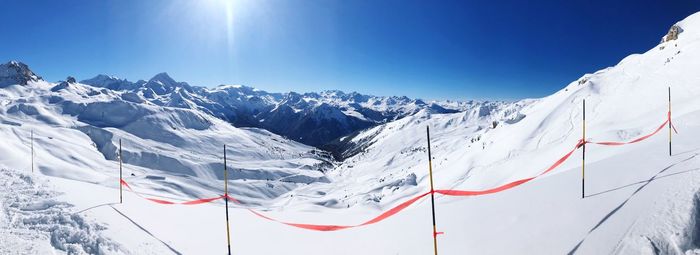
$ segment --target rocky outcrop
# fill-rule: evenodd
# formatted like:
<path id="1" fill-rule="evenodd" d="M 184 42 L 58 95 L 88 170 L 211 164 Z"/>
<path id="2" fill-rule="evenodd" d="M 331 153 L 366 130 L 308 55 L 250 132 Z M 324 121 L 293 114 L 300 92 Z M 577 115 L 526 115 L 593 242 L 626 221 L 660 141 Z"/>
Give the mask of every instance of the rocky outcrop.
<path id="1" fill-rule="evenodd" d="M 676 40 L 678 39 L 678 35 L 683 32 L 683 30 L 680 26 L 676 25 L 673 25 L 669 30 L 667 34 L 663 37 L 661 42 L 667 42 L 672 40 Z"/>
<path id="2" fill-rule="evenodd" d="M 60 82 L 59 84 L 51 88 L 52 93 L 53 92 L 56 92 L 67 88 L 71 85 L 69 84 L 76 84 L 76 81 L 74 77 L 70 76 L 68 76 L 65 81 Z"/>
<path id="3" fill-rule="evenodd" d="M 43 79 L 31 71 L 28 66 L 20 62 L 15 61 L 11 61 L 7 63 L 0 65 L 0 89 L 12 85 L 26 85 L 30 81 L 37 81 Z"/>

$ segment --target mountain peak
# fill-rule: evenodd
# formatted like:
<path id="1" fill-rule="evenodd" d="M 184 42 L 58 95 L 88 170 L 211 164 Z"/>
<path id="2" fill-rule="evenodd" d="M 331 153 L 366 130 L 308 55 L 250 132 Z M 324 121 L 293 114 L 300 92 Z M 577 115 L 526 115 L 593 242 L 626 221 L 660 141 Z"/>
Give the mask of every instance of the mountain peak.
<path id="1" fill-rule="evenodd" d="M 133 83 L 125 79 L 121 79 L 115 76 L 111 76 L 103 74 L 99 74 L 93 78 L 81 81 L 81 83 L 97 87 L 106 88 L 113 90 L 120 90 L 127 89 L 132 87 Z"/>
<path id="2" fill-rule="evenodd" d="M 167 94 L 172 92 L 176 90 L 176 88 L 183 88 L 189 92 L 192 92 L 192 87 L 185 82 L 177 82 L 165 72 L 162 72 L 157 74 L 148 81 L 144 86 L 153 90 L 156 94 L 161 95 Z"/>
<path id="3" fill-rule="evenodd" d="M 151 80 L 155 80 L 163 82 L 174 83 L 175 83 L 175 80 L 166 72 L 162 72 L 155 75 L 155 76 L 151 78 Z"/>
<path id="4" fill-rule="evenodd" d="M 91 79 L 95 79 L 112 80 L 124 80 L 126 79 L 121 79 L 115 76 L 112 76 L 103 74 L 99 74 L 93 78 Z"/>
<path id="5" fill-rule="evenodd" d="M 0 88 L 5 87 L 16 84 L 22 85 L 26 85 L 30 81 L 37 81 L 42 79 L 42 78 L 29 69 L 27 65 L 21 62 L 15 61 L 11 61 L 7 63 L 0 65 Z"/>

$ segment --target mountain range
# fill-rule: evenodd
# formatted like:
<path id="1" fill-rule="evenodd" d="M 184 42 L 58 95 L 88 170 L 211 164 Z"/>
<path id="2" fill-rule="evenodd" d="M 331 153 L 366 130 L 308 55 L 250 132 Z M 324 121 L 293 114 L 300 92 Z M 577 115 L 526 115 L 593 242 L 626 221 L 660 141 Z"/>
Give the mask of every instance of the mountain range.
<path id="1" fill-rule="evenodd" d="M 431 254 L 436 227 L 442 254 L 700 254 L 700 100 L 700 12 L 674 24 L 660 42 L 642 53 L 629 55 L 614 66 L 583 75 L 549 96 L 512 102 L 430 102 L 402 97 L 379 97 L 333 91 L 314 93 L 270 93 L 243 86 L 227 85 L 211 88 L 192 86 L 162 73 L 147 81 L 134 82 L 103 75 L 80 82 L 71 77 L 59 82 L 47 82 L 23 63 L 13 61 L 0 65 L 0 184 L 0 253 L 15 253 L 20 249 L 31 254 L 67 253 L 144 254 L 217 254 L 225 250 L 224 205 L 222 199 L 194 205 L 165 205 L 156 201 L 184 201 L 228 195 L 236 200 L 230 209 L 233 247 L 242 254 Z M 360 226 L 363 222 L 377 223 L 335 232 L 313 232 L 295 227 L 313 224 Z M 435 195 L 434 200 L 425 199 L 432 190 L 461 190 L 465 196 Z M 123 179 L 134 192 L 123 192 L 124 203 L 117 203 Z M 381 222 L 366 221 L 378 215 L 392 215 Z M 396 215 L 390 208 L 405 209 Z"/>
<path id="2" fill-rule="evenodd" d="M 192 86 L 185 82 L 177 82 L 166 73 L 159 73 L 147 81 L 141 80 L 134 82 L 112 76 L 98 75 L 93 78 L 81 81 L 80 83 L 121 92 L 123 100 L 138 103 L 148 103 L 161 106 L 192 109 L 197 109 L 228 122 L 237 127 L 253 127 L 262 128 L 296 141 L 313 146 L 328 148 L 323 146 L 342 137 L 358 131 L 403 118 L 417 113 L 423 109 L 433 113 L 452 113 L 474 109 L 486 114 L 502 102 L 482 102 L 472 101 L 464 102 L 442 101 L 426 102 L 420 99 L 413 99 L 403 96 L 386 97 L 366 95 L 355 92 L 347 93 L 335 90 L 307 93 L 288 92 L 284 93 L 272 93 L 241 85 L 223 85 L 211 88 Z"/>
<path id="3" fill-rule="evenodd" d="M 25 64 L 15 61 L 0 65 L 0 84 L 8 84 L 0 92 L 0 122 L 18 128 L 21 133 L 46 125 L 63 132 L 72 133 L 95 149 L 86 155 L 111 160 L 118 160 L 119 146 L 123 142 L 123 162 L 129 164 L 133 174 L 160 171 L 164 174 L 185 177 L 196 177 L 202 189 L 208 190 L 212 182 L 222 179 L 220 146 L 227 145 L 238 170 L 230 175 L 230 179 L 244 181 L 245 185 L 233 193 L 243 194 L 256 203 L 275 203 L 272 199 L 311 183 L 329 183 L 340 179 L 332 177 L 336 169 L 353 166 L 361 156 L 371 151 L 378 139 L 394 127 L 386 128 L 389 123 L 419 123 L 432 115 L 446 115 L 460 118 L 454 123 L 462 123 L 461 133 L 482 133 L 495 128 L 516 124 L 527 116 L 519 111 L 537 100 L 522 100 L 517 102 L 447 101 L 426 102 L 422 100 L 396 96 L 384 97 L 334 91 L 325 91 L 318 93 L 271 93 L 242 85 L 223 85 L 213 88 L 199 87 L 176 81 L 166 73 L 160 73 L 148 80 L 134 82 L 102 74 L 80 82 L 69 76 L 65 81 L 53 82 L 45 81 Z M 397 180 L 379 183 L 377 187 L 416 186 L 415 175 L 407 172 L 404 176 L 394 176 Z M 82 159 L 62 154 L 57 160 L 77 170 L 82 166 L 88 165 L 92 168 L 103 168 L 104 164 L 85 164 Z M 277 183 L 274 191 L 252 192 L 270 183 Z M 89 149 L 81 148 L 62 148 L 67 152 Z M 58 135 L 44 135 L 55 142 Z M 474 134 L 471 144 L 481 138 Z M 40 164 L 39 168 L 51 169 Z M 361 200 L 370 199 L 364 195 Z"/>

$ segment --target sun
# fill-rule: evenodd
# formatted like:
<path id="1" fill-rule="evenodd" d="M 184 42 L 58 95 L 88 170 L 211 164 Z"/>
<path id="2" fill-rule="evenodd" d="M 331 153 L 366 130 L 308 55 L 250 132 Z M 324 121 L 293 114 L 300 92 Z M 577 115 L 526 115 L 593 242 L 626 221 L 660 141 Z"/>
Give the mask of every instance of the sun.
<path id="1" fill-rule="evenodd" d="M 212 36 L 212 32 L 221 35 L 225 33 L 225 37 L 229 50 L 232 50 L 235 44 L 237 21 L 245 17 L 248 9 L 255 2 L 240 0 L 198 0 L 188 2 L 187 6 L 181 5 L 177 8 L 188 13 L 184 16 L 189 16 L 189 21 L 182 20 L 182 22 L 189 22 L 199 24 L 201 28 L 210 32 L 208 36 Z M 220 36 L 213 36 L 218 38 Z"/>

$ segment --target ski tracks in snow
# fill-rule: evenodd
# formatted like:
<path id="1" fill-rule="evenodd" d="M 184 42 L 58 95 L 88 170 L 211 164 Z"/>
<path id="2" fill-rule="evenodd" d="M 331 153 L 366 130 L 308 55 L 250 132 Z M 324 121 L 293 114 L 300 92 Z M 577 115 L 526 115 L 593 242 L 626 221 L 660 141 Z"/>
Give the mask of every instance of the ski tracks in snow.
<path id="1" fill-rule="evenodd" d="M 0 254 L 107 254 L 122 253 L 121 249 L 118 244 L 103 236 L 101 232 L 105 227 L 89 220 L 78 214 L 71 213 L 72 204 L 56 200 L 59 193 L 52 190 L 46 182 L 31 175 L 12 170 L 0 169 L 0 244 Z"/>

